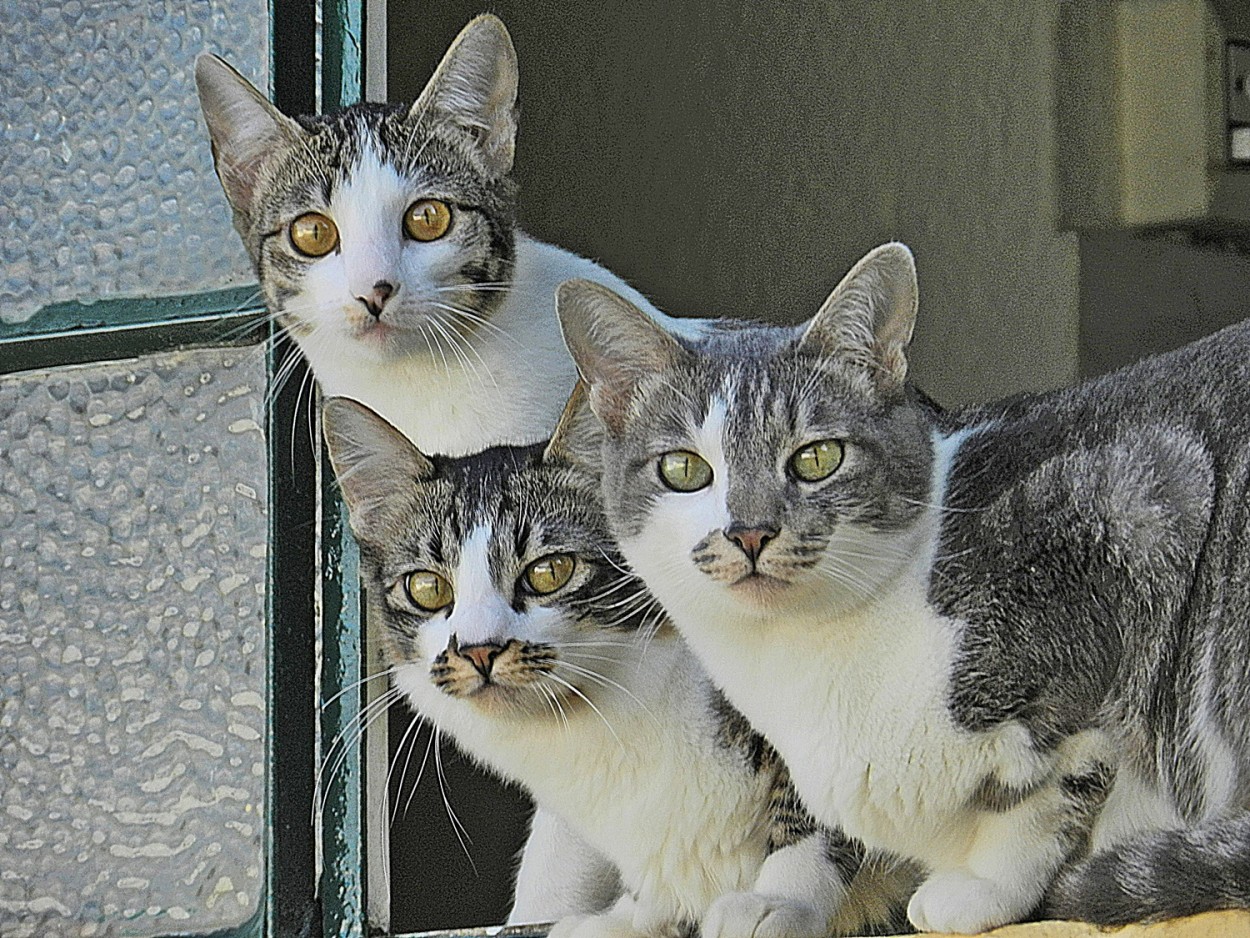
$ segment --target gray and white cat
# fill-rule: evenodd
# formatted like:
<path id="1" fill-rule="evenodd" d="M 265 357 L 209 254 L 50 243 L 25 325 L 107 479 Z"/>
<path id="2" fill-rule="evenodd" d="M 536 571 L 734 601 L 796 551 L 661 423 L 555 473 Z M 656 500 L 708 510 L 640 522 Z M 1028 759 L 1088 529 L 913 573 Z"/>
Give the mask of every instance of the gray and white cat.
<path id="1" fill-rule="evenodd" d="M 422 93 L 411 108 L 361 103 L 329 116 L 289 119 L 223 60 L 206 54 L 196 62 L 197 85 L 219 176 L 271 313 L 297 341 L 325 394 L 352 397 L 369 405 L 428 451 L 461 455 L 503 442 L 533 442 L 548 437 L 576 378 L 554 316 L 554 290 L 565 278 L 580 277 L 607 284 L 657 316 L 645 299 L 610 272 L 563 249 L 531 239 L 515 226 L 517 186 L 511 177 L 516 129 L 517 62 L 509 34 L 496 16 L 482 15 L 471 21 L 455 40 Z M 698 329 L 668 321 L 669 329 Z"/>
<path id="2" fill-rule="evenodd" d="M 376 602 L 396 686 L 413 707 L 482 764 L 529 790 L 550 827 L 532 837 L 521 866 L 512 921 L 530 921 L 563 903 L 566 916 L 552 933 L 557 938 L 679 936 L 700 925 L 704 938 L 807 938 L 897 927 L 914 873 L 870 862 L 831 832 L 819 830 L 799 807 L 780 760 L 716 690 L 638 579 L 627 571 L 607 533 L 597 475 L 585 467 L 594 420 L 576 395 L 550 444 L 492 448 L 464 458 L 427 457 L 372 411 L 348 399 L 329 399 L 322 410 L 325 437 L 365 562 L 369 594 Z M 584 849 L 570 853 L 560 827 L 567 826 Z M 603 914 L 575 914 L 615 901 Z"/>
<path id="3" fill-rule="evenodd" d="M 920 929 L 973 932 L 1040 913 L 1114 923 L 1250 905 L 1250 443 L 1250 323 L 1075 388 L 945 414 L 907 384 L 907 351 L 918 306 L 914 262 L 906 247 L 891 243 L 868 254 L 808 322 L 798 327 L 742 327 L 692 342 L 659 329 L 628 302 L 591 283 L 565 284 L 557 300 L 564 331 L 603 425 L 606 513 L 628 564 L 642 577 L 729 699 L 779 751 L 807 808 L 870 847 L 916 860 L 928 874 L 909 902 L 909 919 Z"/>

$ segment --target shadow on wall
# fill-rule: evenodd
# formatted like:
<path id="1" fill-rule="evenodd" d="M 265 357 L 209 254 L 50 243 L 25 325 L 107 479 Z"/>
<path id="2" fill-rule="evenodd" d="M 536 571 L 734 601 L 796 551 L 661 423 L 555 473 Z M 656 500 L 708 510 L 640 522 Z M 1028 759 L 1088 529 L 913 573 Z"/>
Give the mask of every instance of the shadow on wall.
<path id="1" fill-rule="evenodd" d="M 1250 255 L 1221 244 L 1197 245 L 1183 235 L 1148 237 L 1111 233 L 1080 237 L 1080 297 L 1081 319 L 1080 368 L 1082 377 L 1101 374 L 1149 355 L 1178 347 L 1250 316 Z"/>

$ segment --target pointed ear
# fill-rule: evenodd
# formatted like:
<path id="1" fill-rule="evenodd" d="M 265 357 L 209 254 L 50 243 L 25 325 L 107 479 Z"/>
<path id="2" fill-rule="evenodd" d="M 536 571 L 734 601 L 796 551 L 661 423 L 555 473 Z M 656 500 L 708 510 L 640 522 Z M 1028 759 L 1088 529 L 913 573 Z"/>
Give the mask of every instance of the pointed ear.
<path id="1" fill-rule="evenodd" d="M 878 247 L 862 258 L 837 286 L 807 326 L 800 343 L 801 347 L 817 349 L 821 355 L 843 357 L 865 367 L 883 391 L 901 387 L 907 375 L 906 348 L 911 339 L 918 306 L 918 289 L 913 254 L 904 244 L 893 242 Z"/>
<path id="2" fill-rule="evenodd" d="M 584 381 L 578 380 L 543 455 L 544 463 L 569 465 L 590 470 L 597 473 L 601 467 L 601 451 L 604 434 L 603 426 L 591 410 L 589 402 L 589 391 Z"/>
<path id="3" fill-rule="evenodd" d="M 620 433 L 631 413 L 635 388 L 645 377 L 670 369 L 688 354 L 677 341 L 646 314 L 611 290 L 591 281 L 570 279 L 557 288 L 556 308 L 565 342 L 589 391 L 589 404 L 595 415 L 614 433 Z"/>
<path id="4" fill-rule="evenodd" d="M 345 397 L 332 397 L 323 402 L 322 413 L 323 435 L 341 492 L 348 507 L 351 526 L 357 538 L 364 543 L 372 543 L 402 502 L 406 484 L 431 480 L 436 472 L 433 464 L 403 434 L 366 406 Z"/>
<path id="5" fill-rule="evenodd" d="M 202 54 L 196 60 L 195 75 L 201 107 L 210 136 L 216 171 L 230 203 L 236 212 L 249 216 L 253 204 L 260 168 L 267 157 L 296 143 L 305 133 L 298 123 L 282 114 L 242 75 L 216 55 Z"/>
<path id="6" fill-rule="evenodd" d="M 511 171 L 517 125 L 517 99 L 518 69 L 515 51 L 507 29 L 497 17 L 484 13 L 470 21 L 452 43 L 424 90 L 409 112 L 409 120 L 434 113 L 471 133 L 477 140 L 492 169 L 501 175 Z"/>

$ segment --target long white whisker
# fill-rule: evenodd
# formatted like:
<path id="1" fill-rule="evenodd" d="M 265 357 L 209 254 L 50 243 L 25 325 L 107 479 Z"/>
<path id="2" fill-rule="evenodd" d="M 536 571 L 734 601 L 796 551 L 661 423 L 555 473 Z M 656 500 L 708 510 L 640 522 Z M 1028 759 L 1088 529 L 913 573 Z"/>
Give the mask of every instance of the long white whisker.
<path id="1" fill-rule="evenodd" d="M 399 742 L 396 747 L 396 759 L 392 761 L 386 777 L 385 790 L 389 793 L 393 774 L 399 761 L 398 756 L 403 750 L 405 743 L 411 740 L 396 789 L 396 796 L 392 805 L 389 824 L 394 825 L 399 811 L 400 799 L 407 774 L 416 746 L 422 719 L 419 713 L 414 713 Z M 420 771 L 413 785 L 413 792 L 420 780 Z M 386 802 L 383 798 L 380 808 L 384 808 Z M 421 768 L 423 771 L 425 763 L 423 760 Z"/>
<path id="2" fill-rule="evenodd" d="M 397 667 L 391 666 L 362 678 L 345 686 L 336 693 L 321 703 L 321 709 L 324 710 L 343 695 L 360 686 L 383 677 L 387 677 L 397 672 Z"/>
<path id="3" fill-rule="evenodd" d="M 659 725 L 659 721 L 641 699 L 631 691 L 619 683 L 593 670 L 562 659 L 558 664 L 574 673 L 583 676 L 603 686 L 615 688 L 637 704 L 640 709 L 654 722 Z"/>
<path id="4" fill-rule="evenodd" d="M 584 701 L 600 719 L 619 745 L 624 749 L 624 744 L 613 727 L 600 710 L 583 692 L 574 685 L 552 672 L 548 672 L 546 676 L 560 684 Z"/>
<path id="5" fill-rule="evenodd" d="M 444 805 L 457 837 L 476 875 L 480 875 L 469 849 L 471 841 L 467 830 L 456 814 L 451 804 L 447 793 L 445 775 L 441 758 L 441 731 L 435 726 L 436 745 L 434 750 L 436 773 Z"/>

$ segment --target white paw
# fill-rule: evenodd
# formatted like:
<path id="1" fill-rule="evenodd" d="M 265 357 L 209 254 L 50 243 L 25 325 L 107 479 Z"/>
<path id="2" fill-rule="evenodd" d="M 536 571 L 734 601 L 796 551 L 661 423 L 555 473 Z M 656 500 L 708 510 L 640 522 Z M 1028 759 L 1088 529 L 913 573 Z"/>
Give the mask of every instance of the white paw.
<path id="1" fill-rule="evenodd" d="M 640 938 L 629 921 L 609 912 L 595 915 L 574 915 L 563 918 L 554 925 L 549 933 L 548 938 Z"/>
<path id="2" fill-rule="evenodd" d="M 908 916 L 912 924 L 920 931 L 974 934 L 1020 920 L 1032 910 L 1032 901 L 1022 897 L 1021 890 L 962 871 L 948 871 L 931 876 L 914 893 L 908 905 Z"/>
<path id="3" fill-rule="evenodd" d="M 701 924 L 702 938 L 822 938 L 828 931 L 826 918 L 815 906 L 794 899 L 751 892 L 738 892 L 722 895 L 709 906 Z"/>

